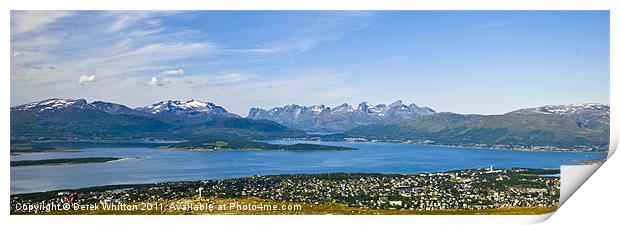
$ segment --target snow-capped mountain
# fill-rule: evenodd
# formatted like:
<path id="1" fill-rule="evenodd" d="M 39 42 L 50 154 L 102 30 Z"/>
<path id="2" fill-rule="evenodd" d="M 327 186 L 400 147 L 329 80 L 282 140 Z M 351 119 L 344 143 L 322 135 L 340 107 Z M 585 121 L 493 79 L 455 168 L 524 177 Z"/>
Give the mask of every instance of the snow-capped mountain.
<path id="1" fill-rule="evenodd" d="M 42 100 L 14 107 L 11 107 L 11 112 L 26 114 L 46 115 L 56 113 L 70 114 L 73 113 L 97 113 L 120 114 L 140 114 L 136 111 L 123 105 L 99 101 L 89 103 L 84 99 L 72 99 L 54 98 L 52 99 Z"/>
<path id="2" fill-rule="evenodd" d="M 72 100 L 74 99 L 68 99 L 54 98 L 52 99 L 48 99 L 34 102 L 14 107 L 10 107 L 12 112 L 17 111 L 26 112 L 26 111 L 36 113 L 53 112 L 57 110 L 61 110 L 69 108 L 84 109 L 94 109 L 94 107 L 86 102 L 86 100 L 82 99 Z"/>
<path id="3" fill-rule="evenodd" d="M 588 128 L 605 126 L 609 127 L 610 115 L 610 106 L 603 104 L 591 104 L 580 104 L 558 105 L 550 105 L 532 108 L 520 109 L 507 114 L 531 114 L 554 115 L 565 117 L 573 118 L 578 128 Z"/>
<path id="4" fill-rule="evenodd" d="M 135 110 L 142 113 L 150 114 L 161 120 L 171 122 L 204 122 L 217 117 L 224 117 L 241 118 L 237 115 L 229 112 L 222 107 L 210 102 L 204 102 L 192 99 L 187 101 L 183 101 L 173 100 L 163 101 L 150 105 L 136 108 Z"/>
<path id="5" fill-rule="evenodd" d="M 143 107 L 133 109 L 123 105 L 101 101 L 97 101 L 90 103 L 83 99 L 68 99 L 54 98 L 30 103 L 10 108 L 12 112 L 44 114 L 58 112 L 68 113 L 69 112 L 84 112 L 88 111 L 94 113 L 119 114 L 142 115 L 156 117 L 172 117 L 176 116 L 184 120 L 187 116 L 192 117 L 209 118 L 214 116 L 231 117 L 239 118 L 239 116 L 228 112 L 222 107 L 209 102 L 203 102 L 195 100 L 183 101 L 164 101 Z"/>
<path id="6" fill-rule="evenodd" d="M 333 132 L 344 131 L 360 125 L 365 125 L 380 121 L 402 119 L 412 119 L 422 115 L 435 113 L 435 111 L 427 107 L 419 107 L 414 104 L 409 105 L 405 105 L 399 100 L 389 105 L 383 104 L 375 105 L 365 102 L 360 103 L 356 108 L 346 103 L 332 108 L 323 105 L 311 106 L 304 106 L 293 104 L 282 107 L 278 107 L 268 110 L 257 108 L 252 108 L 248 114 L 248 118 L 255 119 L 265 119 L 274 121 L 290 127 L 301 129 L 308 131 L 326 131 Z"/>
<path id="7" fill-rule="evenodd" d="M 210 102 L 204 102 L 192 99 L 187 101 L 183 101 L 173 100 L 163 101 L 150 105 L 136 108 L 136 110 L 143 112 L 152 114 L 171 113 L 175 113 L 179 112 L 193 114 L 205 113 L 210 114 L 227 114 L 228 112 L 222 107 Z"/>
<path id="8" fill-rule="evenodd" d="M 604 114 L 609 115 L 610 109 L 610 105 L 589 103 L 587 104 L 581 104 L 559 105 L 550 105 L 532 108 L 520 109 L 510 113 L 530 113 L 547 114 L 568 115 L 572 115 L 585 113 Z"/>

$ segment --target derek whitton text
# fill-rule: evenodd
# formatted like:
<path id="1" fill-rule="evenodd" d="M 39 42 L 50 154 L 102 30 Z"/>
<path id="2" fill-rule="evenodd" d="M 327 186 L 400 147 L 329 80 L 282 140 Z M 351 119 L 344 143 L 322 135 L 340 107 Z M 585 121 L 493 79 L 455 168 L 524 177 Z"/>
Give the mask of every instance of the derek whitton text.
<path id="1" fill-rule="evenodd" d="M 232 202 L 223 204 L 201 203 L 172 203 L 168 204 L 160 203 L 142 203 L 136 204 L 114 203 L 105 203 L 85 204 L 73 203 L 51 204 L 42 202 L 35 204 L 27 204 L 17 203 L 13 206 L 16 212 L 29 213 L 49 213 L 55 211 L 202 211 L 206 212 L 229 211 L 302 211 L 302 206 L 298 204 L 272 204 L 256 203 L 258 204 Z"/>

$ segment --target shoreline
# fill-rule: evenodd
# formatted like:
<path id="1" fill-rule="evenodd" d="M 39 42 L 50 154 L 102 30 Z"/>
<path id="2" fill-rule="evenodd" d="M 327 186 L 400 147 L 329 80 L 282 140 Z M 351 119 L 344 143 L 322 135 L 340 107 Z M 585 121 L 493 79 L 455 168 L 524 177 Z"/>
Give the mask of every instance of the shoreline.
<path id="1" fill-rule="evenodd" d="M 403 142 L 381 141 L 348 141 L 344 140 L 340 141 L 320 140 L 302 139 L 292 139 L 284 138 L 286 139 L 268 140 L 264 141 L 298 141 L 321 142 L 332 142 L 355 143 L 376 143 L 395 144 L 416 145 L 437 147 L 460 148 L 468 148 L 484 150 L 503 151 L 511 151 L 534 152 L 563 152 L 586 153 L 608 153 L 608 150 L 604 151 L 594 151 L 572 150 L 534 150 L 518 148 L 501 148 L 491 147 L 469 146 L 454 145 L 442 144 L 420 143 L 410 142 L 412 143 Z"/>

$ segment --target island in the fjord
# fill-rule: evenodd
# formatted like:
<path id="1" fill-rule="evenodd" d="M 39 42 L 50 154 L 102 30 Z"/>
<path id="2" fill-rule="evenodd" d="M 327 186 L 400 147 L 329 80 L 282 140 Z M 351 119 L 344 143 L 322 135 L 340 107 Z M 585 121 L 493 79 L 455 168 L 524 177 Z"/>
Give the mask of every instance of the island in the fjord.
<path id="1" fill-rule="evenodd" d="M 277 150 L 300 151 L 336 150 L 358 150 L 355 148 L 340 146 L 336 146 L 312 144 L 301 143 L 289 145 L 277 144 L 272 144 L 256 141 L 234 140 L 211 140 L 207 141 L 204 140 L 200 141 L 188 141 L 166 145 L 159 148 L 166 149 L 188 150 L 197 151 L 212 151 L 235 150 Z"/>
<path id="2" fill-rule="evenodd" d="M 62 158 L 54 159 L 32 160 L 27 160 L 11 161 L 11 167 L 26 166 L 52 165 L 78 164 L 99 163 L 108 162 L 122 159 L 123 158 L 111 157 L 87 157 L 85 158 Z"/>

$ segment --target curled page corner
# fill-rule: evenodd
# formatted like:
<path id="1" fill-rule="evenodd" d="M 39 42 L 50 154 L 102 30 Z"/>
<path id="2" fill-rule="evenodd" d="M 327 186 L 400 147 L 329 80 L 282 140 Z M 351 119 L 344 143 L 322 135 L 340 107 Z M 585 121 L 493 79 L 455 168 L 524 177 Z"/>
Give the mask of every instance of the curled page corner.
<path id="1" fill-rule="evenodd" d="M 538 215 L 532 218 L 528 223 L 533 224 L 539 223 L 543 222 L 547 220 L 576 192 L 605 162 L 604 161 L 599 163 L 588 165 L 566 165 L 560 167 L 560 197 L 558 207 L 556 211 L 545 214 Z M 612 151 L 610 148 L 610 153 L 607 158 L 611 157 Z"/>
<path id="2" fill-rule="evenodd" d="M 565 165 L 560 167 L 560 197 L 558 207 L 558 209 L 578 190 L 607 160 L 600 162 L 589 165 Z M 617 147 L 618 142 L 618 138 L 610 138 L 610 147 L 608 153 L 607 159 L 608 159 L 614 154 Z M 545 221 L 551 217 L 556 211 L 550 213 L 544 214 L 532 220 L 533 223 L 539 223 Z"/>
<path id="3" fill-rule="evenodd" d="M 560 167 L 560 198 L 558 208 L 562 206 L 594 173 L 606 162 L 606 160 L 589 165 L 566 165 Z M 615 152 L 618 146 L 618 142 L 617 127 L 613 128 L 613 126 L 610 131 L 611 133 L 610 142 L 607 159 L 609 159 Z"/>
<path id="4" fill-rule="evenodd" d="M 600 167 L 604 163 L 597 163 L 599 164 L 585 165 L 569 165 L 561 166 L 560 170 L 561 170 L 560 182 L 561 184 L 560 189 L 560 193 L 559 208 L 592 176 Z"/>

